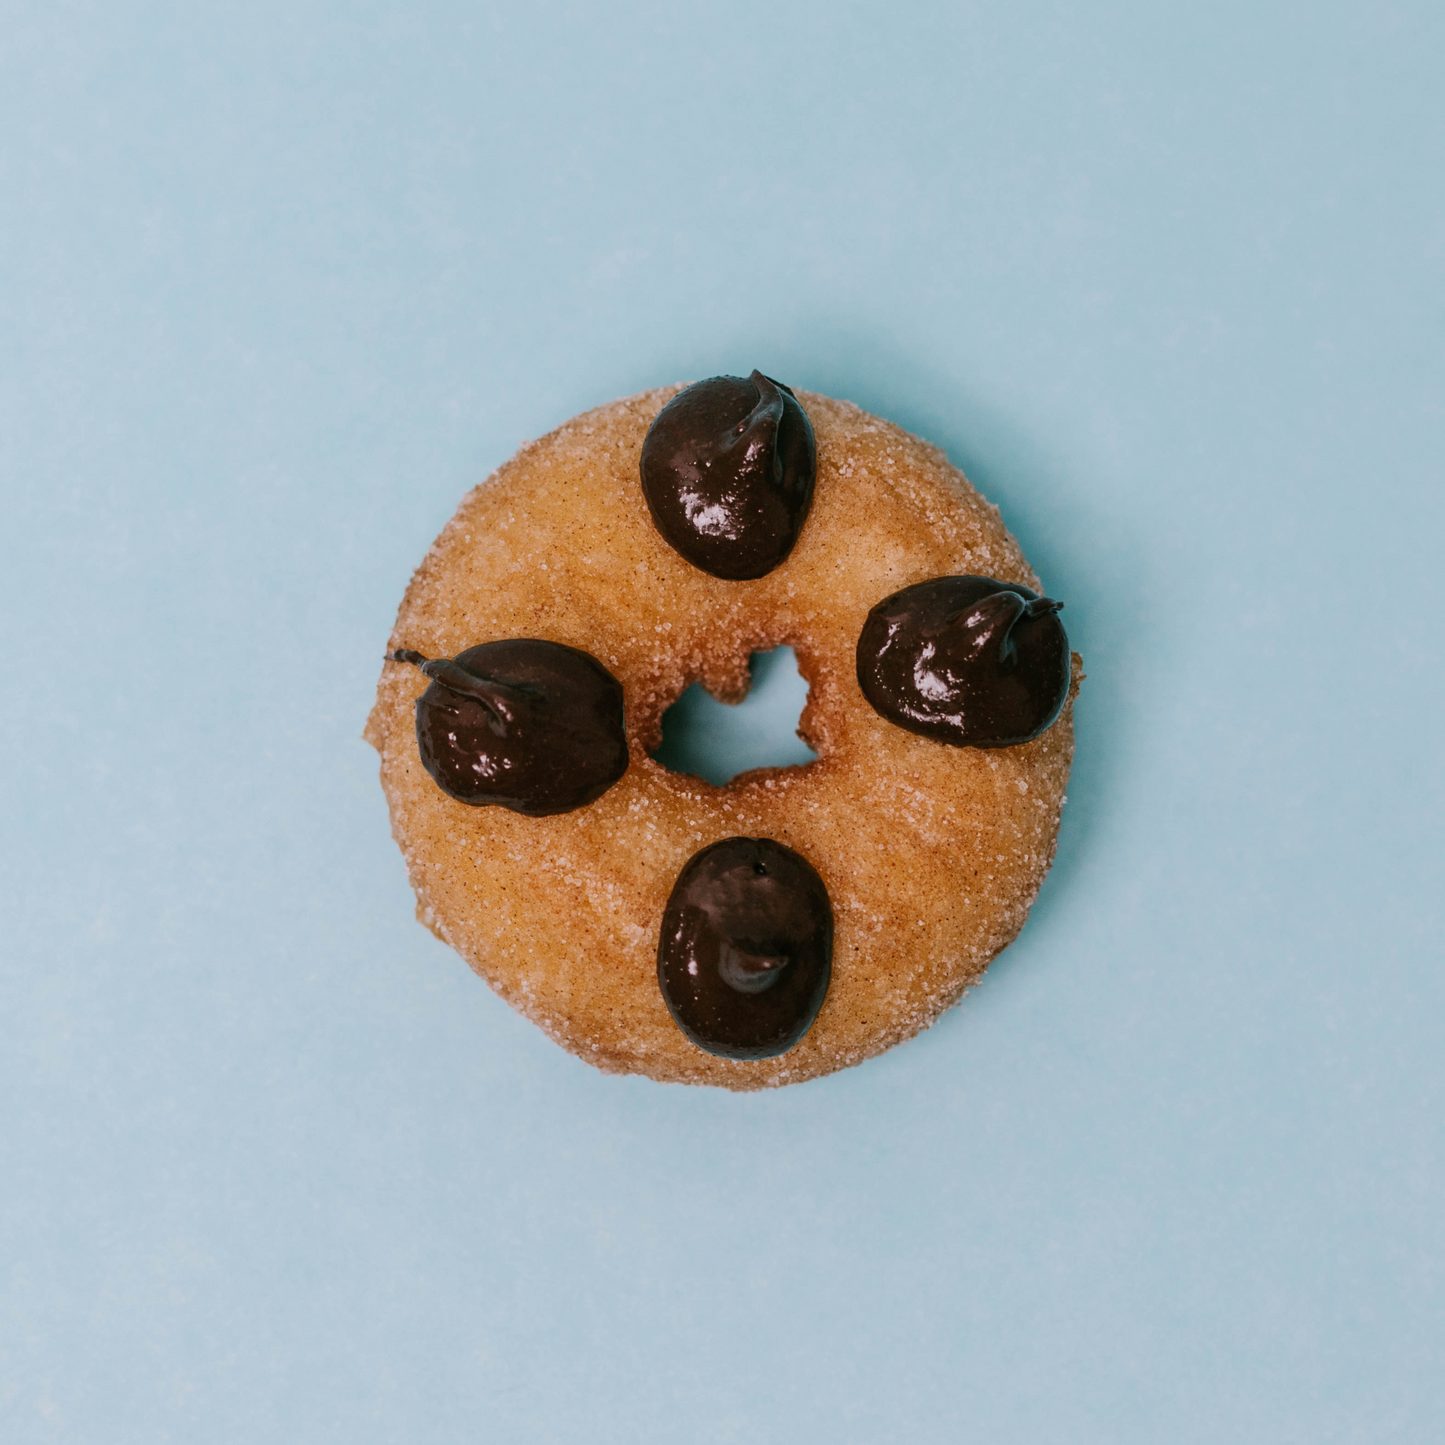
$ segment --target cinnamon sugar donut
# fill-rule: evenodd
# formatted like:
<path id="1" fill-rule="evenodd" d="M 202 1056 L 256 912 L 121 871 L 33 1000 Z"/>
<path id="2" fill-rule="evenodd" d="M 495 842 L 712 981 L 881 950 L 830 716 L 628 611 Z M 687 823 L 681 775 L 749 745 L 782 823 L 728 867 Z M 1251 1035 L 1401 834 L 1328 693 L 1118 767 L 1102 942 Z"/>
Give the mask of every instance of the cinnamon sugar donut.
<path id="1" fill-rule="evenodd" d="M 576 1055 L 606 1071 L 745 1090 L 801 1082 L 859 1062 L 919 1032 L 956 1001 L 1019 931 L 1053 857 L 1073 744 L 1071 711 L 1081 665 L 1064 643 L 1062 683 L 1051 724 L 1027 741 L 982 746 L 888 713 L 884 673 L 865 669 L 859 641 L 881 604 L 922 583 L 988 580 L 1026 605 L 1040 585 L 997 513 L 937 449 L 846 402 L 787 392 L 817 445 L 810 455 L 796 430 L 776 448 L 815 470 L 809 497 L 789 493 L 790 538 L 762 575 L 717 576 L 686 557 L 641 459 L 650 428 L 681 387 L 645 392 L 584 413 L 522 450 L 466 496 L 416 571 L 400 609 L 365 735 L 381 755 L 381 778 L 422 920 L 506 1000 Z M 621 685 L 627 757 L 597 772 L 581 803 L 533 817 L 508 806 L 471 806 L 439 787 L 419 754 L 417 702 L 429 685 L 448 707 L 441 731 L 453 738 L 458 708 L 492 706 L 485 697 L 458 702 L 436 663 L 505 639 L 534 639 L 573 670 L 581 652 Z M 815 875 L 832 918 L 826 929 L 812 901 L 810 948 L 829 950 L 802 1034 L 763 1058 L 710 1047 L 670 987 L 659 957 L 664 914 L 681 907 L 675 892 L 725 840 L 759 845 L 746 855 L 761 880 L 771 858 Z M 728 703 L 746 695 L 751 653 L 790 644 L 810 689 L 798 731 L 819 756 L 806 766 L 755 770 L 718 787 L 655 763 L 663 713 L 694 680 Z M 744 954 L 743 969 L 783 965 Z M 705 502 L 689 502 L 688 517 L 708 516 Z"/>

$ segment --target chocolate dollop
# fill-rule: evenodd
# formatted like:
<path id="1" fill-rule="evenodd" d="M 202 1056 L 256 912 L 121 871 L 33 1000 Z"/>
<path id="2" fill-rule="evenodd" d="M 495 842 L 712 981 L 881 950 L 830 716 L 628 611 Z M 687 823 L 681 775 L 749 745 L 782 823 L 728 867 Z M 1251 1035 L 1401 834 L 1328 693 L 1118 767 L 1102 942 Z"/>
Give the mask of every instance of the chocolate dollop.
<path id="1" fill-rule="evenodd" d="M 687 387 L 661 408 L 643 443 L 640 466 L 643 494 L 660 534 L 685 560 L 714 576 L 734 581 L 763 577 L 785 559 L 795 544 L 811 505 L 816 471 L 816 444 L 810 420 L 790 389 L 754 370 L 749 378 L 718 376 Z"/>
<path id="2" fill-rule="evenodd" d="M 710 1053 L 733 1059 L 758 1060 L 786 1052 L 804 1036 L 820 1009 L 832 975 L 833 913 L 825 885 L 811 865 L 794 850 L 767 838 L 731 837 L 698 851 L 681 870 L 663 914 L 658 953 L 658 975 L 662 994 L 675 1021 L 691 1041 Z"/>
<path id="3" fill-rule="evenodd" d="M 469 805 L 497 805 L 534 817 L 566 812 L 594 801 L 624 774 L 628 764 L 621 683 L 591 654 L 562 644 L 538 639 L 507 639 L 471 647 L 453 659 L 430 660 L 406 648 L 390 654 L 391 660 L 416 664 L 432 683 L 416 702 L 416 731 L 421 762 L 438 786 L 451 797 Z"/>
<path id="4" fill-rule="evenodd" d="M 899 591 L 877 604 L 870 612 L 857 642 L 856 663 L 859 684 L 871 705 L 882 717 L 908 730 L 955 746 L 1002 747 L 1025 742 L 1045 732 L 1056 720 L 1067 698 L 1071 675 L 1071 657 L 1066 634 L 1057 614 L 1063 605 L 1019 585 L 974 575 L 934 578 Z"/>

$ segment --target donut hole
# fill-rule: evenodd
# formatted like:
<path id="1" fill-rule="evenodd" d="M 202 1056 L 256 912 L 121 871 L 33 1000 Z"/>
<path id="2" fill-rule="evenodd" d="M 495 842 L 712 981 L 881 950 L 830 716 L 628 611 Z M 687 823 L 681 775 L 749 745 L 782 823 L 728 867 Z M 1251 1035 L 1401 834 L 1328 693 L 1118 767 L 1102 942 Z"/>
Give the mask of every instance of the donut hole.
<path id="1" fill-rule="evenodd" d="M 752 768 L 803 766 L 818 756 L 796 733 L 809 690 L 791 647 L 781 646 L 769 651 L 752 653 L 749 664 L 750 686 L 743 701 L 733 704 L 719 702 L 697 682 L 688 687 L 662 716 L 662 743 L 650 756 L 669 771 L 696 776 L 718 787 Z"/>

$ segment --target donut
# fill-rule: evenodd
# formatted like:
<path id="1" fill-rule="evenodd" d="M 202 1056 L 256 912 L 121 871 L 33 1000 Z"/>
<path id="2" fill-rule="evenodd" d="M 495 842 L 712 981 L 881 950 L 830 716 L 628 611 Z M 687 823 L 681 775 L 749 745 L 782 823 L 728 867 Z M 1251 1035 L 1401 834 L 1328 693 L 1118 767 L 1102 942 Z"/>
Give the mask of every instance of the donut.
<path id="1" fill-rule="evenodd" d="M 918 1033 L 960 998 L 1019 931 L 1053 858 L 1073 747 L 1072 708 L 1083 675 L 1058 613 L 998 515 L 938 449 L 847 402 L 792 389 L 759 373 L 646 391 L 581 414 L 519 452 L 465 497 L 412 577 L 391 635 L 365 737 L 377 750 L 391 821 L 424 922 L 510 1004 L 575 1055 L 605 1071 L 744 1091 L 802 1082 L 860 1062 Z M 718 787 L 655 762 L 665 710 L 695 681 L 726 703 L 747 695 L 751 654 L 788 644 L 809 687 L 798 731 L 818 757 L 803 766 L 755 769 Z"/>

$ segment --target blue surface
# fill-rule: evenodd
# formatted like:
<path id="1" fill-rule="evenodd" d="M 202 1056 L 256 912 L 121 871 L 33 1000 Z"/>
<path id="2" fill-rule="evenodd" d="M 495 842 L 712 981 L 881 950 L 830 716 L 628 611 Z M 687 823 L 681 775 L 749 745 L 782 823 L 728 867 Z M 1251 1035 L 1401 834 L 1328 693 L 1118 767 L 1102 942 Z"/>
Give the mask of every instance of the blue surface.
<path id="1" fill-rule="evenodd" d="M 1438 5 L 810 5 L 108 4 L 11 0 L 0 29 L 0 593 L 7 663 L 1 696 L 0 1437 L 8 1441 L 1194 1442 L 1428 1441 L 1445 1436 L 1445 982 L 1441 966 L 1442 118 Z M 1088 672 L 1060 857 L 1026 932 L 973 996 L 922 1039 L 840 1077 L 756 1098 L 601 1077 L 546 1042 L 418 925 L 361 728 L 404 582 L 467 485 L 580 408 L 653 384 L 756 365 L 799 386 L 848 397 L 942 444 L 997 503 L 1066 613 Z"/>
<path id="2" fill-rule="evenodd" d="M 792 649 L 784 646 L 750 656 L 750 692 L 739 704 L 726 705 L 709 696 L 699 683 L 689 686 L 662 718 L 662 743 L 652 756 L 674 772 L 696 775 L 718 785 L 751 768 L 803 765 L 818 756 L 796 732 L 808 691 Z"/>

